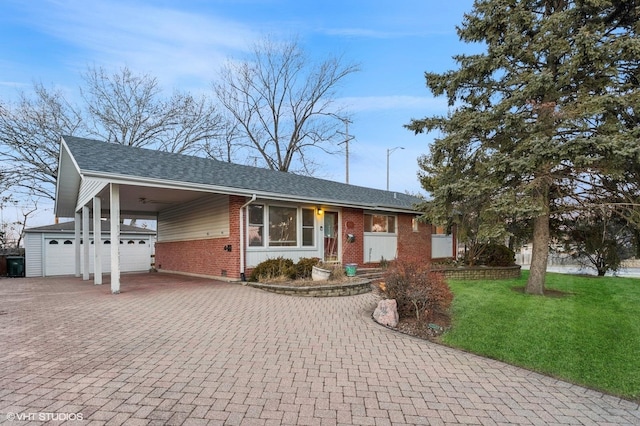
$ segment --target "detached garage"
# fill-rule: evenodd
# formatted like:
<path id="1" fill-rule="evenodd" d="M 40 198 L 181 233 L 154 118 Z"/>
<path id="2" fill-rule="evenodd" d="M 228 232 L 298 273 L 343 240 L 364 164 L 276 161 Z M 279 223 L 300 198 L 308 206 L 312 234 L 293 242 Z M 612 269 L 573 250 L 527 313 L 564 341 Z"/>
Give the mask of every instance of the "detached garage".
<path id="1" fill-rule="evenodd" d="M 28 229 L 25 232 L 24 242 L 25 250 L 25 277 L 33 277 L 67 275 L 75 275 L 75 254 L 74 221 Z M 133 226 L 121 225 L 120 254 L 121 272 L 129 272 L 148 271 L 151 267 L 155 241 L 156 231 L 146 229 Z M 107 247 L 112 243 L 109 238 L 110 223 L 102 220 L 101 227 L 102 236 L 100 243 Z M 104 272 L 109 273 L 111 249 L 102 249 L 101 253 Z M 94 255 L 94 249 L 93 226 L 90 222 L 90 273 L 93 273 Z M 80 250 L 82 260 L 84 258 L 84 250 Z M 81 239 L 80 244 L 85 243 Z M 81 265 L 85 264 L 81 260 Z"/>

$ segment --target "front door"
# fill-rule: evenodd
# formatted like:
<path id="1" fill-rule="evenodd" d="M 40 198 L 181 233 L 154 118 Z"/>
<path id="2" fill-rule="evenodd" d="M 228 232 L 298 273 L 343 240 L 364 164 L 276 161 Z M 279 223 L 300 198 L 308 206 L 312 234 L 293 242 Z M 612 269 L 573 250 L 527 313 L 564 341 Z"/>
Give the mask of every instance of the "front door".
<path id="1" fill-rule="evenodd" d="M 337 262 L 340 260 L 338 255 L 339 251 L 338 225 L 338 212 L 325 212 L 324 217 L 324 262 Z"/>

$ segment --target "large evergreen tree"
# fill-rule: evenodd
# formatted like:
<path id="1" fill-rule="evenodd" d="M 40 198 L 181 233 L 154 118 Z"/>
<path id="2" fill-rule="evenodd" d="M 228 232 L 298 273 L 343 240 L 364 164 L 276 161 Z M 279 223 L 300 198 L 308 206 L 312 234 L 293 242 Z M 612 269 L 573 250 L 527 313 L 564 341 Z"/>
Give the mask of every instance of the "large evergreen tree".
<path id="1" fill-rule="evenodd" d="M 640 108 L 640 39 L 640 0 L 477 0 L 458 30 L 461 41 L 482 44 L 487 48 L 480 54 L 454 56 L 459 68 L 441 74 L 426 72 L 426 82 L 433 95 L 447 95 L 451 111 L 445 116 L 434 116 L 412 121 L 407 127 L 416 132 L 439 130 L 439 136 L 421 161 L 423 182 L 434 198 L 432 209 L 442 214 L 464 209 L 466 200 L 482 197 L 485 208 L 492 212 L 491 217 L 518 217 L 531 222 L 533 249 L 530 273 L 526 291 L 535 294 L 543 294 L 550 234 L 549 219 L 556 211 L 578 208 L 582 205 L 599 203 L 598 193 L 605 177 L 622 177 L 625 162 L 637 164 L 640 129 L 635 118 Z"/>

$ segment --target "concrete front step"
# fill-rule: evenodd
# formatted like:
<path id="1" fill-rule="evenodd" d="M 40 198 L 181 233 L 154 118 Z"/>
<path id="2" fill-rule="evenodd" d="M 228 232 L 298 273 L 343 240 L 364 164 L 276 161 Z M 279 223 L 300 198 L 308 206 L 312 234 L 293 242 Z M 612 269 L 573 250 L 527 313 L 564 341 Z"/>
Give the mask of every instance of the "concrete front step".
<path id="1" fill-rule="evenodd" d="M 372 282 L 376 282 L 382 280 L 386 271 L 386 270 L 379 268 L 358 268 L 356 272 L 356 277 L 363 278 L 371 280 Z"/>

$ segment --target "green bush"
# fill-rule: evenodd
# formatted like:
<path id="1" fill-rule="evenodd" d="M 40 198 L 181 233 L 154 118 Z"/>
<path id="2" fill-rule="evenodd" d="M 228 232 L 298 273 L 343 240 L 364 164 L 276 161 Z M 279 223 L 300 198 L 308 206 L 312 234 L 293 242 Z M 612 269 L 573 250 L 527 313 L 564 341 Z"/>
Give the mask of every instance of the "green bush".
<path id="1" fill-rule="evenodd" d="M 385 275 L 384 291 L 387 298 L 396 300 L 400 318 L 415 317 L 418 321 L 431 322 L 443 316 L 448 317 L 448 310 L 453 299 L 453 294 L 446 282 L 442 273 L 436 272 L 430 269 L 429 265 L 403 262 L 394 262 L 394 264 Z"/>
<path id="2" fill-rule="evenodd" d="M 312 274 L 312 270 L 313 266 L 319 265 L 320 259 L 316 257 L 312 258 L 300 258 L 298 262 L 294 265 L 295 271 L 295 279 L 303 279 L 310 278 Z"/>
<path id="3" fill-rule="evenodd" d="M 515 265 L 515 252 L 503 244 L 487 243 L 482 244 L 477 244 L 468 251 L 465 256 L 465 264 L 472 265 L 481 265 L 493 267 L 505 267 Z"/>
<path id="4" fill-rule="evenodd" d="M 485 244 L 479 255 L 478 263 L 482 265 L 497 267 L 515 266 L 515 254 L 513 250 L 504 245 L 498 244 Z"/>
<path id="5" fill-rule="evenodd" d="M 249 280 L 253 282 L 270 280 L 282 278 L 294 279 L 296 275 L 296 269 L 292 260 L 281 257 L 276 258 L 267 259 L 256 266 L 252 271 Z"/>

